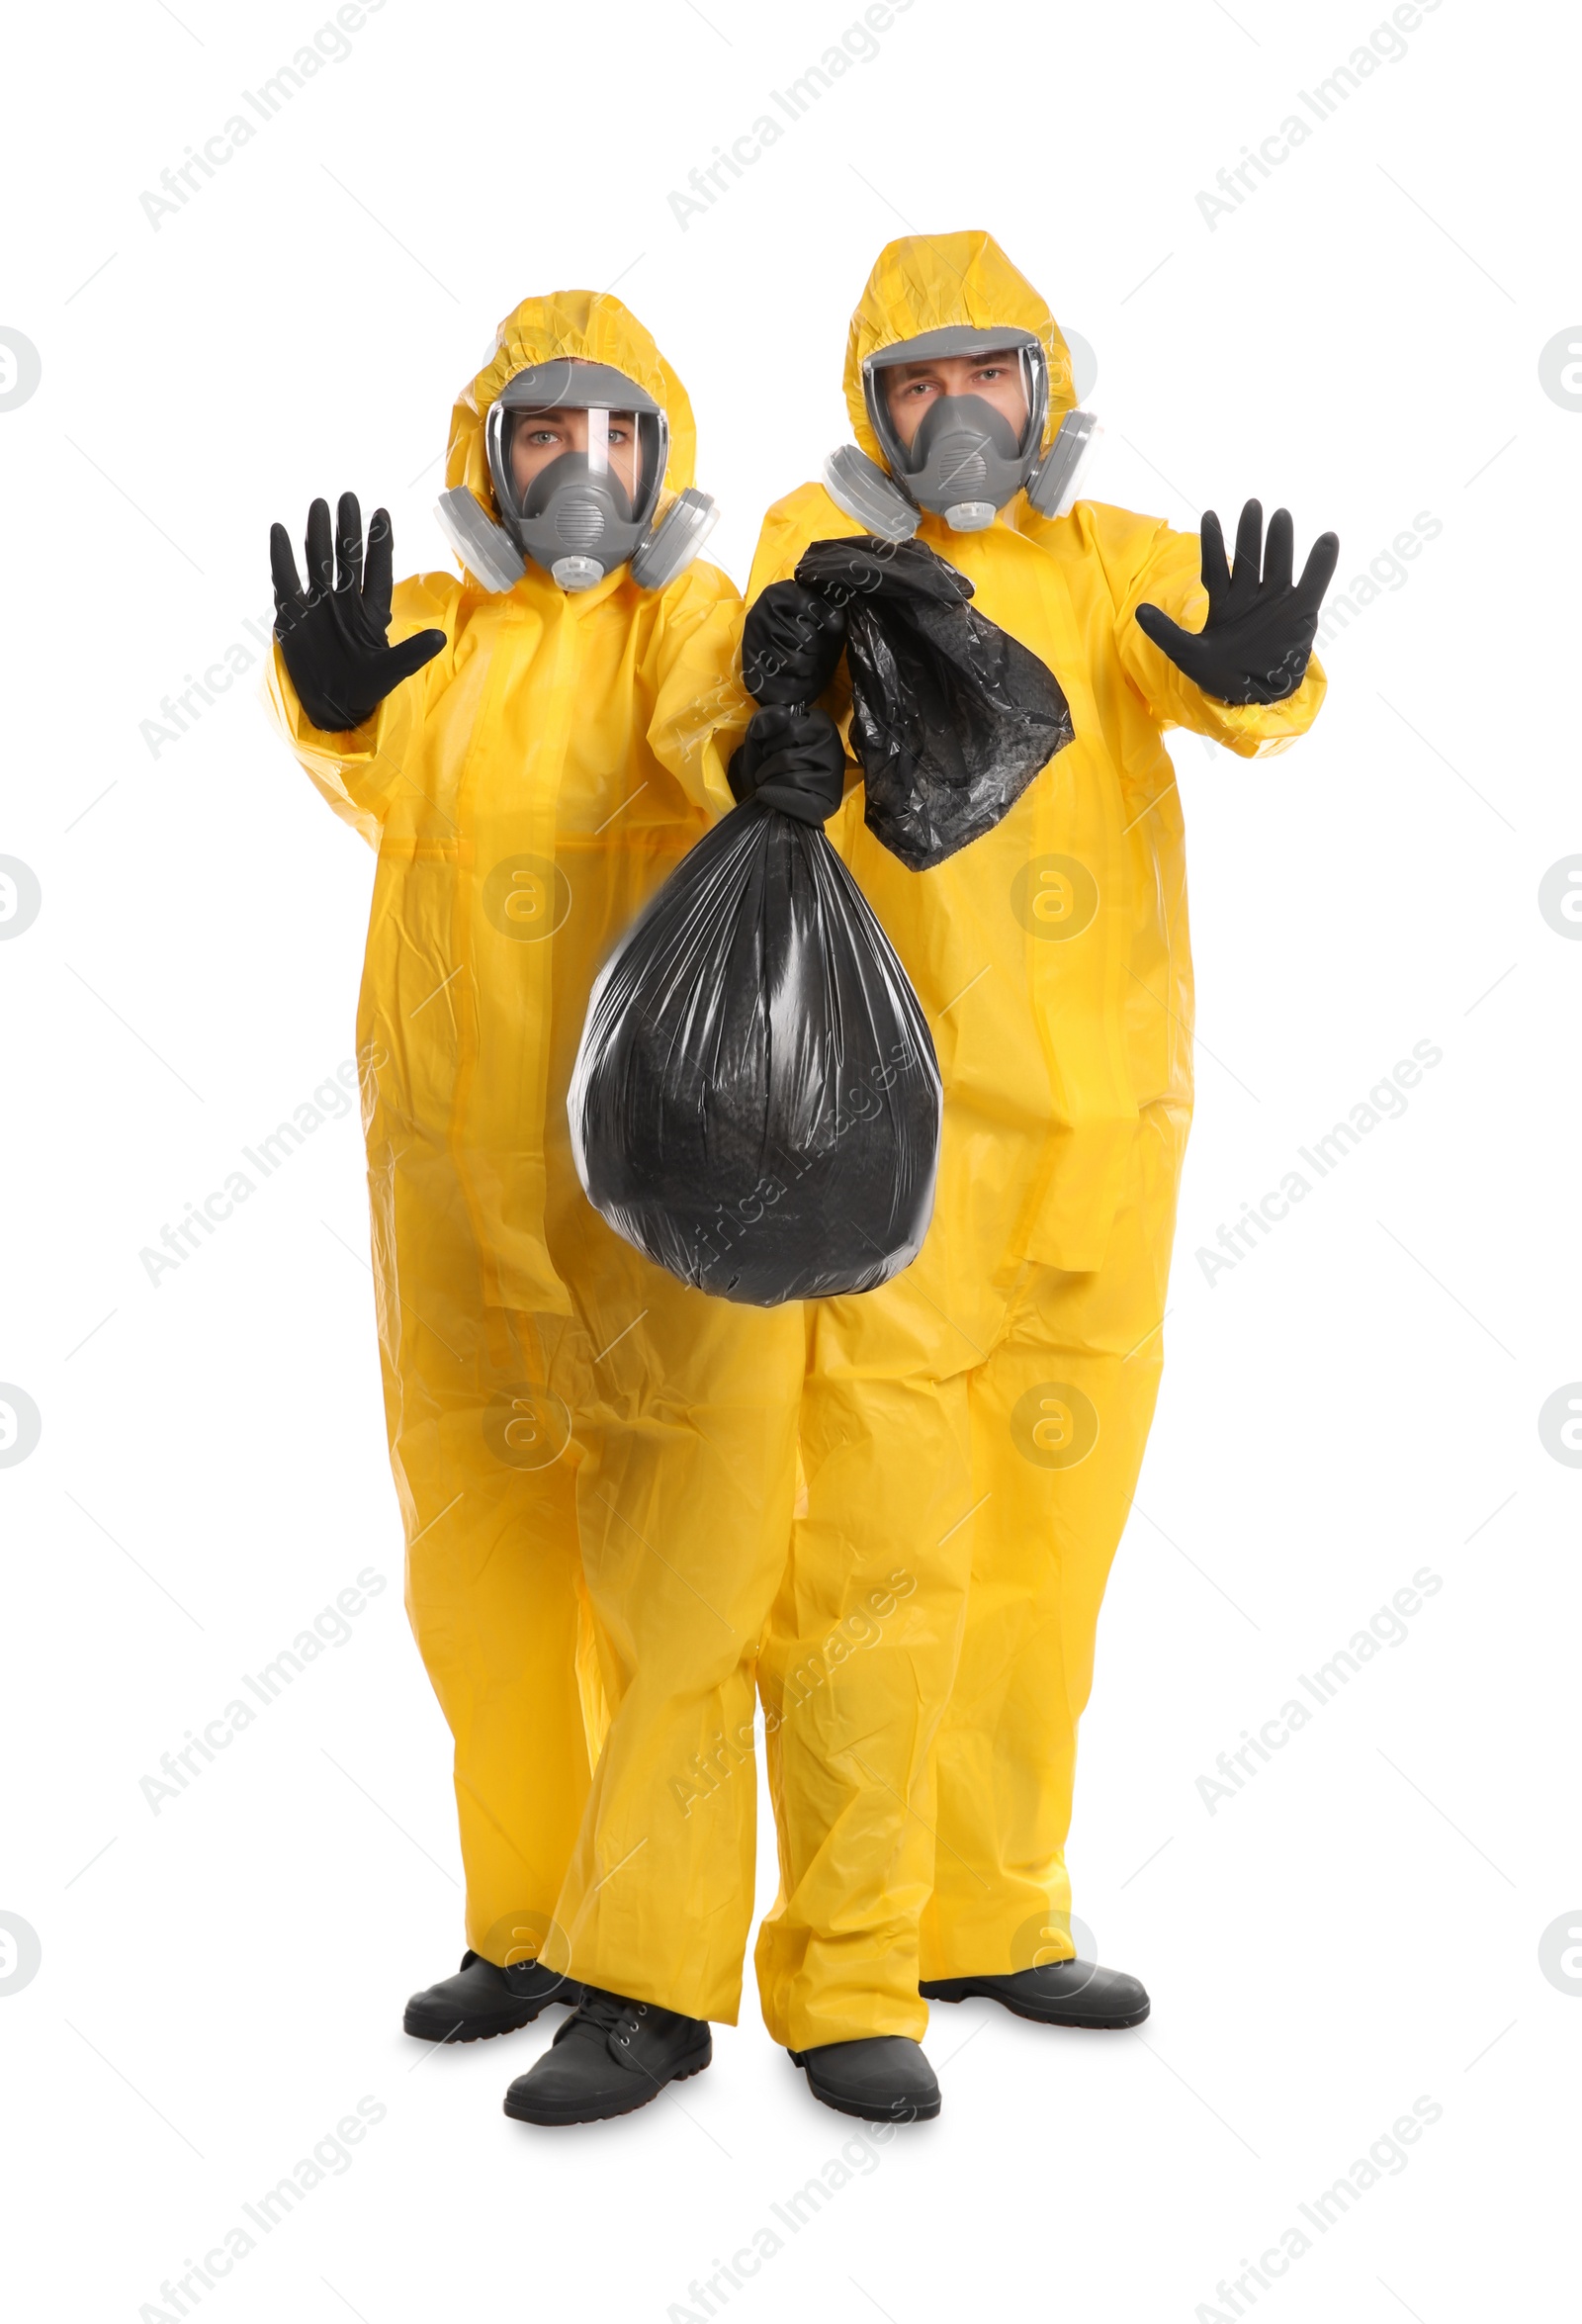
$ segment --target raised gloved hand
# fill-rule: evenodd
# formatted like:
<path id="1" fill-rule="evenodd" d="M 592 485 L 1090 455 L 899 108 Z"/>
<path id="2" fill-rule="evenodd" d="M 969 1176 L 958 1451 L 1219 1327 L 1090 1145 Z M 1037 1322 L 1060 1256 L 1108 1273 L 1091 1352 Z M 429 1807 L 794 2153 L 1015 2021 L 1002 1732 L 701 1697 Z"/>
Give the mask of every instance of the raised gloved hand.
<path id="1" fill-rule="evenodd" d="M 846 630 L 845 611 L 791 579 L 769 584 L 754 601 L 746 618 L 743 641 L 743 677 L 748 693 L 765 706 L 814 702 L 831 681 L 839 661 Z"/>
<path id="2" fill-rule="evenodd" d="M 1271 518 L 1265 546 L 1261 502 L 1248 499 L 1238 525 L 1234 571 L 1228 568 L 1218 515 L 1208 510 L 1201 519 L 1201 578 L 1210 602 L 1202 631 L 1186 632 L 1154 604 L 1138 606 L 1135 618 L 1147 637 L 1204 693 L 1231 705 L 1270 704 L 1285 698 L 1300 686 L 1310 657 L 1320 606 L 1338 562 L 1338 535 L 1328 531 L 1314 542 L 1299 581 L 1292 583 L 1294 526 L 1288 510 L 1279 507 Z"/>
<path id="3" fill-rule="evenodd" d="M 392 648 L 385 642 L 392 606 L 393 535 L 387 510 L 376 509 L 368 532 L 366 579 L 360 510 L 356 495 L 346 492 L 339 500 L 332 558 L 329 507 L 321 497 L 310 504 L 305 550 L 308 585 L 302 587 L 287 531 L 279 522 L 271 527 L 271 561 L 276 602 L 275 633 L 290 676 L 308 719 L 320 730 L 339 733 L 361 725 L 393 689 L 428 662 L 447 643 L 443 630 L 427 629 Z"/>
<path id="4" fill-rule="evenodd" d="M 728 768 L 733 791 L 741 803 L 755 798 L 806 823 L 822 825 L 840 805 L 846 757 L 837 727 L 823 709 L 775 705 L 758 709 Z"/>

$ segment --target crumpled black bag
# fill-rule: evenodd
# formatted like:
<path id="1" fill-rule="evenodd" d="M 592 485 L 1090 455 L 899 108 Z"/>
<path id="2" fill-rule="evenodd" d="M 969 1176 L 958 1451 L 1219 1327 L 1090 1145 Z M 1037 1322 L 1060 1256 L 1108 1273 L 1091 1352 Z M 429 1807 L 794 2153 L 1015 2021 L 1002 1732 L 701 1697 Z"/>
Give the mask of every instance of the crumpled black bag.
<path id="1" fill-rule="evenodd" d="M 889 939 L 821 828 L 753 799 L 719 822 L 687 854 L 624 939 L 594 986 L 571 1086 L 569 1110 L 574 1159 L 584 1192 L 612 1228 L 652 1260 L 705 1293 L 758 1305 L 866 1290 L 891 1279 L 918 1254 L 932 1212 L 942 1090 L 928 1025 Z"/>
<path id="2" fill-rule="evenodd" d="M 859 537 L 814 543 L 796 567 L 795 581 L 847 608 L 845 655 L 854 698 L 849 741 L 864 770 L 867 826 L 881 844 L 914 871 L 933 867 L 998 825 L 1051 757 L 1075 739 L 1070 707 L 1056 677 L 1034 654 L 971 607 L 972 583 L 923 542 Z"/>

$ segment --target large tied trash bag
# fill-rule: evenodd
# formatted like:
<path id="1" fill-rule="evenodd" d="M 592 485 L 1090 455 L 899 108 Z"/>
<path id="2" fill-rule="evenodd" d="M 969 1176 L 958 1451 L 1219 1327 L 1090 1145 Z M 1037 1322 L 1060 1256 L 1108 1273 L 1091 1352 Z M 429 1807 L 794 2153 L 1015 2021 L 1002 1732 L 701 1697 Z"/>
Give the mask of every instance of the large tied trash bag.
<path id="1" fill-rule="evenodd" d="M 881 843 L 914 871 L 931 868 L 997 826 L 1051 758 L 1075 738 L 1069 705 L 1056 677 L 1033 653 L 971 607 L 972 582 L 921 541 L 896 543 L 862 536 L 814 543 L 795 569 L 797 582 L 847 608 L 846 661 L 852 688 L 851 746 L 864 770 L 867 826 Z"/>
<path id="2" fill-rule="evenodd" d="M 904 970 L 871 909 L 820 829 L 755 799 L 733 811 L 692 849 L 622 941 L 594 986 L 568 1099 L 573 1153 L 583 1191 L 614 1230 L 670 1273 L 712 1295 L 758 1305 L 868 1290 L 892 1278 L 918 1254 L 932 1212 L 942 1087 L 928 1026 Z"/>

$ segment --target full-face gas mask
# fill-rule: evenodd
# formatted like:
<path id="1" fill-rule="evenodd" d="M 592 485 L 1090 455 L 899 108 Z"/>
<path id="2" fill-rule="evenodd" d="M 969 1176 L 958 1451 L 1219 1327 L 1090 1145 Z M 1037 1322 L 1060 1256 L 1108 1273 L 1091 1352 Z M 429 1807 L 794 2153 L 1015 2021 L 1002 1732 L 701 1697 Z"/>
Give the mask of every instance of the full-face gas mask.
<path id="1" fill-rule="evenodd" d="M 663 408 L 629 377 L 607 365 L 561 358 L 516 372 L 489 407 L 484 422 L 486 458 L 500 522 L 493 523 L 465 486 L 445 492 L 435 512 L 462 561 L 493 589 L 508 590 L 521 579 L 529 557 L 569 592 L 593 586 L 618 566 L 627 564 L 639 587 L 662 588 L 697 553 L 719 514 L 708 494 L 689 490 L 677 495 L 659 522 L 656 518 L 668 456 L 669 426 Z"/>
<path id="2" fill-rule="evenodd" d="M 892 344 L 864 359 L 861 376 L 868 418 L 888 464 L 888 474 L 853 446 L 842 446 L 826 461 L 826 485 L 838 506 L 883 538 L 902 541 L 915 533 L 923 511 L 938 512 L 955 531 L 983 530 L 1020 491 L 1041 515 L 1061 514 L 1074 497 L 1077 475 L 1098 431 L 1093 413 L 1067 412 L 1046 454 L 1039 455 L 1050 400 L 1046 352 L 1033 332 L 1009 326 L 951 325 Z M 930 405 L 910 445 L 903 443 L 890 411 L 884 375 L 896 367 L 941 357 L 1014 355 L 1020 369 L 1025 416 L 1019 431 L 988 400 L 974 395 L 941 397 Z"/>

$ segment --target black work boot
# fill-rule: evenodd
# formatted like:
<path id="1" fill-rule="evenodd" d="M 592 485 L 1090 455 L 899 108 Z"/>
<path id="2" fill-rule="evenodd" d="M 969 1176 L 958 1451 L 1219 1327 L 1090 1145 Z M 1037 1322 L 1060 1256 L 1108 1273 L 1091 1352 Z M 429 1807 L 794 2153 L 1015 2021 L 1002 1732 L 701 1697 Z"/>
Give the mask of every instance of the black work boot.
<path id="1" fill-rule="evenodd" d="M 955 1978 L 920 1983 L 920 1992 L 926 2000 L 956 2003 L 971 1998 L 991 1999 L 1021 2017 L 1045 2024 L 1090 2029 L 1130 2027 L 1140 2023 L 1150 2015 L 1150 1999 L 1139 1979 L 1072 1958 L 1010 1974 Z"/>
<path id="2" fill-rule="evenodd" d="M 636 2110 L 659 2096 L 666 2084 L 693 2076 L 712 2063 L 712 2040 L 708 2022 L 586 1986 L 574 2014 L 558 2029 L 552 2046 L 507 2090 L 503 2110 L 512 2118 L 548 2126 L 604 2120 Z"/>
<path id="3" fill-rule="evenodd" d="M 925 2120 L 938 2116 L 942 2103 L 938 2084 L 919 2043 L 907 2037 L 883 2036 L 827 2044 L 788 2053 L 794 2064 L 805 2069 L 809 2091 L 826 2104 L 845 2114 L 876 2122 Z"/>
<path id="4" fill-rule="evenodd" d="M 532 2022 L 551 2003 L 575 2007 L 581 1989 L 576 1984 L 531 1960 L 501 1969 L 469 1950 L 463 1957 L 460 1972 L 411 1997 L 404 2011 L 403 2031 L 424 2040 L 470 2042 L 509 2032 Z"/>

